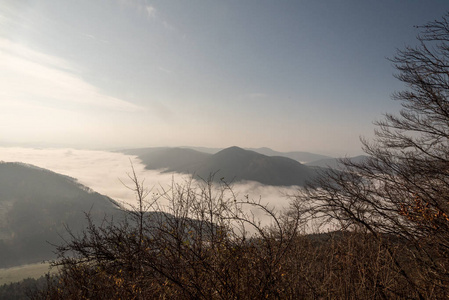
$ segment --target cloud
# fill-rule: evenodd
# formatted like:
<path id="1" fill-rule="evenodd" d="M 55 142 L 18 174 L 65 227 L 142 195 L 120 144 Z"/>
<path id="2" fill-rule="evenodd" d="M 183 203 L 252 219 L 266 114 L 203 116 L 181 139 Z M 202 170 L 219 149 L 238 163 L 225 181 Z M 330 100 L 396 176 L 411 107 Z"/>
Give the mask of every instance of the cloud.
<path id="1" fill-rule="evenodd" d="M 146 3 L 146 1 L 140 0 L 118 0 L 118 3 L 123 6 L 133 9 L 136 12 L 141 16 L 143 15 L 148 18 L 151 19 L 156 17 L 156 13 L 157 11 L 155 7 Z"/>
<path id="2" fill-rule="evenodd" d="M 56 101 L 61 108 L 65 105 L 78 105 L 118 111 L 124 111 L 133 112 L 143 110 L 141 107 L 114 97 L 106 95 L 99 89 L 85 81 L 80 75 L 80 71 L 76 66 L 65 60 L 55 56 L 48 55 L 32 49 L 24 45 L 19 44 L 0 37 L 0 77 L 2 77 L 2 88 L 0 91 L 0 98 L 16 101 L 38 101 L 42 104 L 50 105 Z"/>
<path id="3" fill-rule="evenodd" d="M 149 17 L 151 18 L 155 16 L 156 12 L 156 9 L 153 7 L 149 5 L 146 5 L 145 8 L 146 11 L 148 16 Z"/>
<path id="4" fill-rule="evenodd" d="M 162 67 L 158 67 L 158 69 L 162 72 L 167 74 L 171 74 L 173 72 L 170 70 Z"/>
<path id="5" fill-rule="evenodd" d="M 96 37 L 90 34 L 81 34 L 88 39 L 94 40 L 98 39 Z"/>

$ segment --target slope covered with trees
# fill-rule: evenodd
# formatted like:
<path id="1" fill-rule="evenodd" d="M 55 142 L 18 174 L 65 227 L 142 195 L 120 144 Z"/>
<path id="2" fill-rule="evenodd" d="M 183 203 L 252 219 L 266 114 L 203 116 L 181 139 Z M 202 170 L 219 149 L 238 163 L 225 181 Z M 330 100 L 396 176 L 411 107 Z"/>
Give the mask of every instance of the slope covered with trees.
<path id="1" fill-rule="evenodd" d="M 57 244 L 61 242 L 61 236 L 67 236 L 66 225 L 75 232 L 79 232 L 87 226 L 85 212 L 89 212 L 95 222 L 100 222 L 105 215 L 114 216 L 118 211 L 118 205 L 111 199 L 92 191 L 78 183 L 72 178 L 33 166 L 17 163 L 0 163 L 0 268 L 30 263 L 39 262 L 46 259 L 55 258 L 54 248 L 50 243 Z"/>

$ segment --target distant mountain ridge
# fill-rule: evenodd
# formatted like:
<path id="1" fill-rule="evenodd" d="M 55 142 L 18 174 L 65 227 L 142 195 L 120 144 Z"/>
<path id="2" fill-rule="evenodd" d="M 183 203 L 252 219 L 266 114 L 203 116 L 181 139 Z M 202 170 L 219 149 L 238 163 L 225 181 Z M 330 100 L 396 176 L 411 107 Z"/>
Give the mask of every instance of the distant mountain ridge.
<path id="1" fill-rule="evenodd" d="M 309 162 L 311 163 L 306 163 L 306 165 L 311 166 L 325 168 L 330 168 L 339 170 L 343 169 L 343 165 L 340 162 L 341 159 L 337 158 L 330 158 L 326 159 L 322 159 L 317 161 Z M 362 155 L 358 156 L 345 158 L 354 163 L 362 163 L 367 160 L 370 157 L 365 155 Z"/>
<path id="2" fill-rule="evenodd" d="M 261 147 L 263 148 L 248 148 L 247 150 L 255 151 L 256 152 L 269 156 L 281 156 L 289 158 L 297 161 L 304 164 L 310 162 L 325 159 L 329 159 L 333 158 L 328 156 L 307 152 L 298 151 L 284 152 L 279 152 L 266 147 Z"/>
<path id="3" fill-rule="evenodd" d="M 253 151 L 264 155 L 271 156 L 280 156 L 285 157 L 296 160 L 301 163 L 306 163 L 319 160 L 326 159 L 330 159 L 333 157 L 313 153 L 300 151 L 282 152 L 276 151 L 266 147 L 259 148 L 244 148 L 242 149 Z M 219 148 L 197 147 L 193 147 L 183 146 L 182 149 L 186 148 L 195 150 L 201 152 L 212 154 L 218 153 L 220 151 L 224 148 Z"/>
<path id="4" fill-rule="evenodd" d="M 234 146 L 229 148 L 224 149 L 214 154 L 205 153 L 186 148 L 155 148 L 133 149 L 123 151 L 124 153 L 138 156 L 148 169 L 164 169 L 164 172 L 175 172 L 191 174 L 206 180 L 211 174 L 215 174 L 214 180 L 218 180 L 222 179 L 228 182 L 249 180 L 259 182 L 263 184 L 281 186 L 304 185 L 306 181 L 312 179 L 315 175 L 315 170 L 304 165 L 295 160 L 286 157 L 276 156 L 269 156 Z"/>

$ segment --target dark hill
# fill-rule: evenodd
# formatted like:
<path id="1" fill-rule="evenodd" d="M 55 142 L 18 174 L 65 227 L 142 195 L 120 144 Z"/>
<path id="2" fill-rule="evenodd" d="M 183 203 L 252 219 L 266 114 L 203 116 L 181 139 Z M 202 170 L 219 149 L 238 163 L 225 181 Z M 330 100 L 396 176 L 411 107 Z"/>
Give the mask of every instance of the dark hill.
<path id="1" fill-rule="evenodd" d="M 223 178 L 227 181 L 233 181 L 248 180 L 260 182 L 262 184 L 283 186 L 298 185 L 304 185 L 305 181 L 312 178 L 314 171 L 296 161 L 285 157 L 276 156 L 272 157 L 237 147 L 230 147 L 219 152 L 210 157 L 207 161 L 198 166 L 196 173 L 203 178 L 207 177 L 212 172 L 217 171 L 216 177 Z"/>
<path id="2" fill-rule="evenodd" d="M 119 207 L 112 199 L 94 192 L 77 182 L 72 178 L 43 169 L 19 163 L 6 163 L 0 162 L 0 268 L 37 262 L 55 257 L 53 253 L 54 247 L 48 243 L 60 244 L 62 241 L 60 235 L 66 235 L 66 225 L 76 233 L 86 227 L 87 223 L 84 212 L 89 212 L 95 222 L 100 222 L 106 215 L 110 216 L 121 214 Z"/>

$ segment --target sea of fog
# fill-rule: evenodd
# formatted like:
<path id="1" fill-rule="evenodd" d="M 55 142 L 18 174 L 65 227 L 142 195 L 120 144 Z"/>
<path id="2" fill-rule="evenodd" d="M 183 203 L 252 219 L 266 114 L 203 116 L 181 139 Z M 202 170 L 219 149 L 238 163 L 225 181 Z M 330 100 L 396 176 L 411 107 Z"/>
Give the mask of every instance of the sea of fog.
<path id="1" fill-rule="evenodd" d="M 0 161 L 11 162 L 20 162 L 30 164 L 75 178 L 82 184 L 121 203 L 125 206 L 137 205 L 135 194 L 123 184 L 132 186 L 132 181 L 127 177 L 132 171 L 132 165 L 139 179 L 143 180 L 147 188 L 152 188 L 152 193 L 156 193 L 163 188 L 167 189 L 172 185 L 173 181 L 182 184 L 190 179 L 188 175 L 171 173 L 162 173 L 156 170 L 147 170 L 137 157 L 115 152 L 72 149 L 44 149 L 9 147 L 0 147 Z M 245 182 L 232 184 L 234 193 L 241 199 L 245 199 L 246 195 L 250 198 L 256 200 L 260 199 L 262 203 L 279 211 L 287 207 L 290 201 L 287 195 L 294 195 L 299 187 L 284 187 L 268 186 L 255 182 Z M 263 223 L 268 223 L 268 217 L 260 211 L 251 211 Z M 167 203 L 160 203 L 161 207 Z"/>

